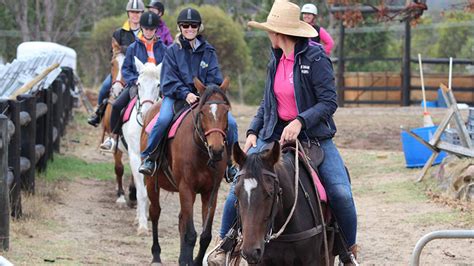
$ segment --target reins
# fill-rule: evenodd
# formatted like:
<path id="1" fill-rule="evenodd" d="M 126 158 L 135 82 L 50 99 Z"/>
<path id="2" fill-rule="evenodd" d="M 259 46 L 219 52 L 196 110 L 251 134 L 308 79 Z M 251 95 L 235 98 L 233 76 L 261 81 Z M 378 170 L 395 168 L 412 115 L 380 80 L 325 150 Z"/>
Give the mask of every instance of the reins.
<path id="1" fill-rule="evenodd" d="M 288 216 L 285 222 L 278 232 L 274 234 L 272 234 L 266 237 L 266 243 L 270 242 L 272 240 L 277 238 L 282 234 L 292 217 L 296 208 L 298 196 L 298 191 L 299 169 L 299 159 L 298 152 L 300 144 L 298 140 L 296 143 L 295 164 L 295 182 L 294 187 L 295 185 L 295 197 L 293 205 L 289 215 Z"/>

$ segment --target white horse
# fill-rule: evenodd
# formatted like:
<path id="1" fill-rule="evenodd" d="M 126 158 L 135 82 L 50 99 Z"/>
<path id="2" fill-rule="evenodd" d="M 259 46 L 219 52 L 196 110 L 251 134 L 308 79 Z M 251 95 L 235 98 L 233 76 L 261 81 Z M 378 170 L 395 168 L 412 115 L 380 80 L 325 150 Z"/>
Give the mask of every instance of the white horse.
<path id="1" fill-rule="evenodd" d="M 128 152 L 131 169 L 136 189 L 137 203 L 137 213 L 136 220 L 138 223 L 137 235 L 149 235 L 147 221 L 148 223 L 148 215 L 149 203 L 144 182 L 144 176 L 137 171 L 141 163 L 140 148 L 140 140 L 143 123 L 143 118 L 148 110 L 159 98 L 161 64 L 157 65 L 150 63 L 143 64 L 139 59 L 135 57 L 135 65 L 139 74 L 137 82 L 138 90 L 138 98 L 128 122 L 123 125 L 122 129 L 123 135 L 128 146 Z"/>

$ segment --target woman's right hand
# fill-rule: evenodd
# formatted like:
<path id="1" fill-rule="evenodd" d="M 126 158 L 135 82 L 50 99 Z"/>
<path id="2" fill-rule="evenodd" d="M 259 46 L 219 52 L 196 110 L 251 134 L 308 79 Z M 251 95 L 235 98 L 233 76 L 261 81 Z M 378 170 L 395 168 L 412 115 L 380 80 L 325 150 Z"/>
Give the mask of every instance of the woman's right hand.
<path id="1" fill-rule="evenodd" d="M 244 153 L 248 153 L 246 152 L 252 147 L 256 147 L 257 141 L 257 136 L 254 134 L 249 134 L 247 137 L 243 150 Z"/>
<path id="2" fill-rule="evenodd" d="M 197 101 L 199 98 L 199 96 L 198 96 L 193 93 L 188 93 L 185 100 L 186 100 L 186 102 L 190 105 Z"/>

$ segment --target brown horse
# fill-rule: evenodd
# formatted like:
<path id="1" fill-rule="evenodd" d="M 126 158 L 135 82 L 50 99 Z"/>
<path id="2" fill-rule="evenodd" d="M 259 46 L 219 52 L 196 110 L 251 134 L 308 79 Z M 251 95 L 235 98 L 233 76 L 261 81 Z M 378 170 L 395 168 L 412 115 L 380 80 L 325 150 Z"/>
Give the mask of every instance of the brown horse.
<path id="1" fill-rule="evenodd" d="M 125 57 L 121 50 L 120 46 L 113 38 L 112 45 L 113 57 L 111 61 L 111 71 L 112 83 L 111 92 L 108 99 L 107 104 L 102 121 L 102 134 L 101 143 L 103 142 L 105 137 L 114 138 L 110 123 L 110 119 L 112 108 L 112 104 L 119 95 L 122 90 L 124 89 L 125 85 L 123 78 L 121 74 L 121 70 Z M 124 167 L 122 161 L 123 151 L 120 149 L 113 149 L 114 165 L 114 169 L 116 177 L 117 187 L 117 198 L 116 203 L 123 207 L 126 203 L 124 190 L 122 181 L 124 172 Z M 135 201 L 136 199 L 135 187 L 132 181 L 129 188 L 130 194 L 129 196 L 130 200 Z"/>
<path id="2" fill-rule="evenodd" d="M 246 155 L 236 143 L 233 148 L 233 155 L 241 170 L 238 174 L 238 182 L 235 188 L 235 192 L 238 199 L 238 211 L 242 233 L 241 255 L 249 264 L 268 265 L 322 265 L 333 261 L 332 250 L 332 239 L 325 241 L 326 234 L 322 214 L 326 214 L 326 205 L 318 203 L 319 198 L 316 193 L 311 177 L 302 167 L 298 171 L 299 175 L 295 175 L 295 157 L 293 151 L 281 154 L 279 142 L 275 142 L 271 149 L 260 153 Z"/>
<path id="3" fill-rule="evenodd" d="M 176 133 L 175 137 L 168 142 L 166 152 L 166 158 L 171 174 L 166 175 L 163 169 L 163 163 L 154 176 L 146 176 L 146 186 L 150 203 L 149 213 L 152 224 L 153 238 L 152 254 L 154 263 L 161 263 L 160 254 L 161 250 L 158 240 L 158 222 L 161 210 L 159 199 L 161 188 L 168 191 L 179 192 L 181 210 L 179 215 L 180 248 L 179 265 L 200 265 L 211 240 L 211 231 L 216 205 L 218 191 L 225 169 L 227 160 L 226 145 L 226 132 L 228 125 L 227 116 L 230 109 L 230 102 L 224 94 L 230 82 L 226 78 L 221 86 L 211 85 L 205 87 L 199 80 L 195 79 L 195 86 L 200 95 L 199 105 L 186 116 Z M 200 246 L 197 256 L 193 263 L 193 251 L 197 236 L 193 219 L 193 207 L 197 194 L 201 194 L 203 229 L 199 242 Z M 144 118 L 147 125 L 153 117 L 159 110 L 159 105 L 154 105 Z M 147 135 L 143 129 L 141 142 L 142 150 L 146 147 Z"/>

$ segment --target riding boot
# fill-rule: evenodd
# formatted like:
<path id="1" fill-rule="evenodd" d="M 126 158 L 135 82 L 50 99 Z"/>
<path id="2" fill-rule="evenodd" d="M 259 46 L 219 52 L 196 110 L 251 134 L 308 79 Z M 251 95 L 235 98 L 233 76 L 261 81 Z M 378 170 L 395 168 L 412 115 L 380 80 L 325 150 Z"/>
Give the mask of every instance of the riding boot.
<path id="1" fill-rule="evenodd" d="M 160 145 L 159 143 L 155 149 L 154 149 L 152 153 L 147 156 L 143 161 L 139 168 L 139 172 L 145 175 L 149 175 L 149 176 L 153 175 L 157 168 L 157 161 L 159 153 L 159 149 Z"/>
<path id="2" fill-rule="evenodd" d="M 96 127 L 100 124 L 102 118 L 105 112 L 107 102 L 105 100 L 104 102 L 99 104 L 95 111 L 88 119 L 88 123 L 93 126 Z"/>
<path id="3" fill-rule="evenodd" d="M 349 249 L 350 262 L 349 262 L 342 264 L 345 266 L 358 266 L 359 264 L 357 260 L 358 246 L 357 244 L 353 244 Z"/>

